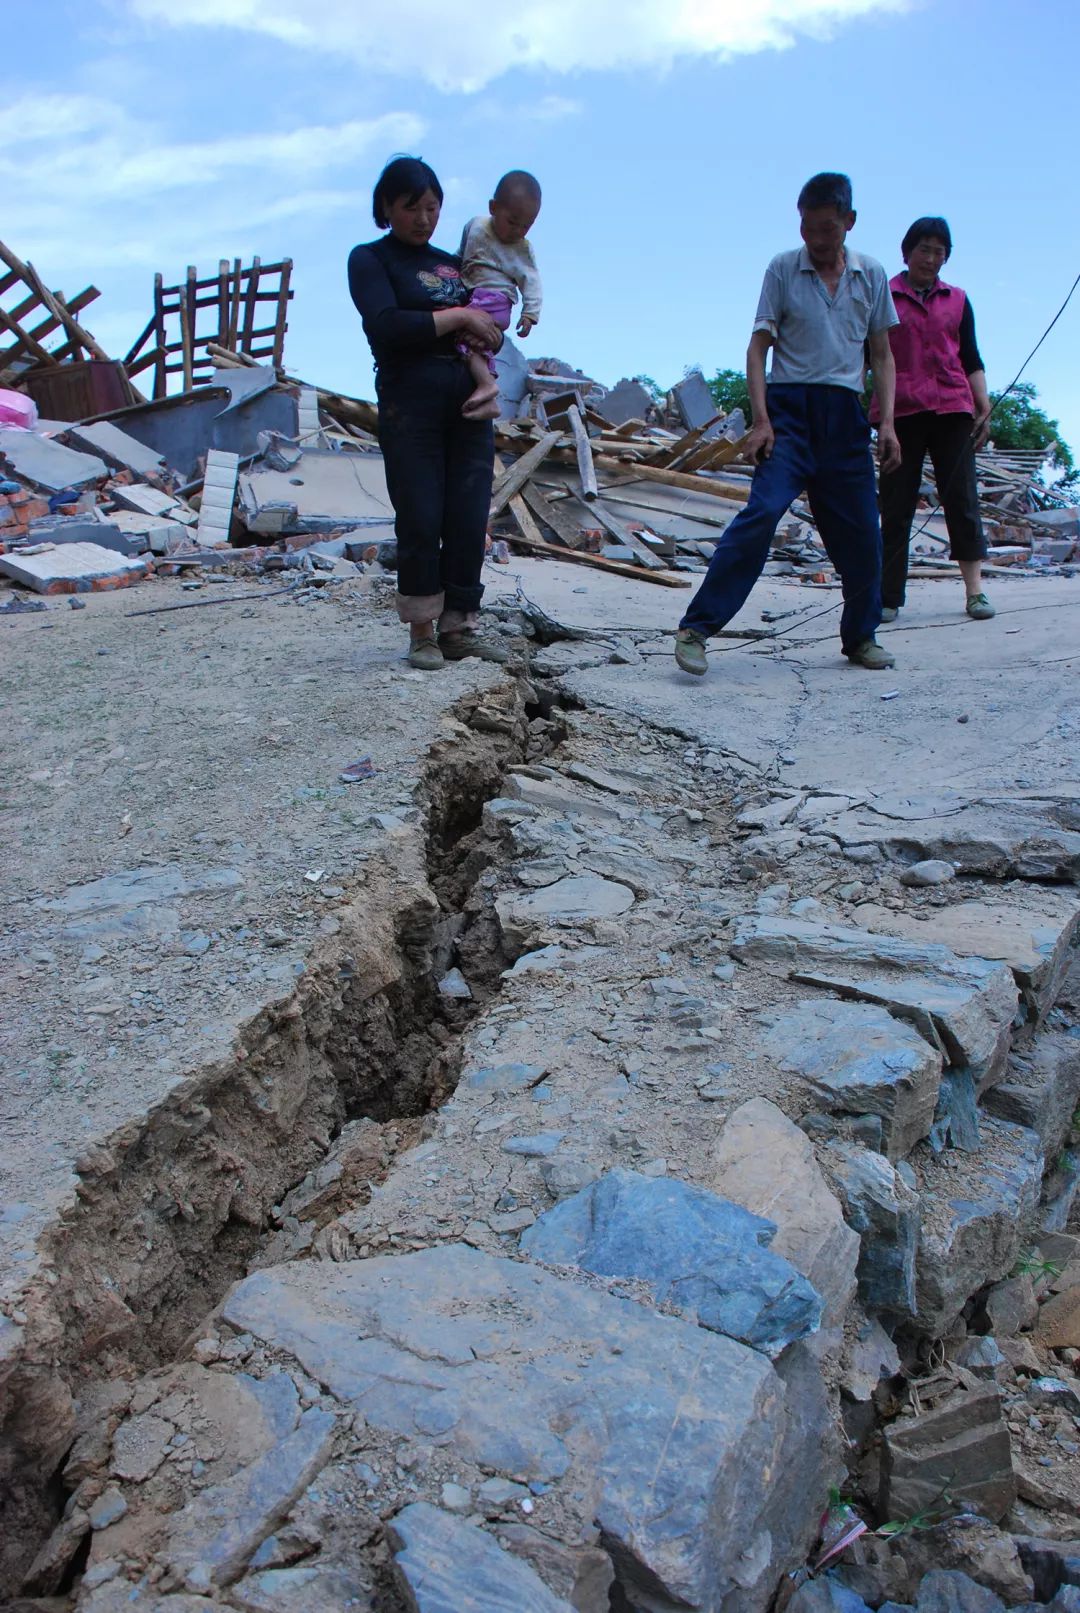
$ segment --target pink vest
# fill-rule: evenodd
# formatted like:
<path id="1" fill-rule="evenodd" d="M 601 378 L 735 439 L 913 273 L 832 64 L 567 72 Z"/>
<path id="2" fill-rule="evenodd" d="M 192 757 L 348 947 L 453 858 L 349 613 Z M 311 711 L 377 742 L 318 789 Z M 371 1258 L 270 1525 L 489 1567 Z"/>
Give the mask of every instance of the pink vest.
<path id="1" fill-rule="evenodd" d="M 909 286 L 902 272 L 889 281 L 900 323 L 888 332 L 896 365 L 896 396 L 895 413 L 897 417 L 923 412 L 975 414 L 971 387 L 960 360 L 959 331 L 966 300 L 964 291 L 939 280 L 925 302 Z M 871 411 L 871 419 L 878 419 L 876 404 Z"/>

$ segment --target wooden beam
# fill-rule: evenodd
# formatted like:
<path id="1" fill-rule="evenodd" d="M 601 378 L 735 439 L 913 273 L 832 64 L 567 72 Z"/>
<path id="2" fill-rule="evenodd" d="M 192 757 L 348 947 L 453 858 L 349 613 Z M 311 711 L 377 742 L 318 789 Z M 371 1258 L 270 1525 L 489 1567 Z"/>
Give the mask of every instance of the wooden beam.
<path id="1" fill-rule="evenodd" d="M 664 560 L 651 549 L 646 541 L 633 532 L 604 508 L 602 501 L 597 501 L 589 507 L 589 514 L 598 521 L 601 525 L 616 542 L 632 550 L 649 570 L 668 569 Z"/>
<path id="2" fill-rule="evenodd" d="M 625 481 L 645 480 L 744 503 L 750 499 L 750 486 L 710 480 L 704 477 L 673 471 L 642 463 L 628 466 L 621 461 L 607 456 L 598 456 L 596 460 L 597 468 L 625 473 Z"/>
<path id="3" fill-rule="evenodd" d="M 537 518 L 551 528 L 562 542 L 570 549 L 577 550 L 584 548 L 586 541 L 578 521 L 546 497 L 534 484 L 530 483 L 522 490 L 522 496 L 529 508 Z"/>
<path id="4" fill-rule="evenodd" d="M 512 466 L 499 477 L 493 488 L 489 519 L 494 519 L 506 507 L 510 498 L 518 493 L 560 439 L 560 432 L 549 432 L 534 446 L 516 460 Z"/>
<path id="5" fill-rule="evenodd" d="M 665 569 L 661 571 L 650 571 L 627 564 L 607 560 L 602 557 L 587 552 L 570 550 L 522 536 L 512 536 L 509 540 L 514 546 L 556 559 L 584 565 L 612 574 L 673 588 L 687 588 L 692 586 L 691 579 Z"/>
<path id="6" fill-rule="evenodd" d="M 590 502 L 598 497 L 598 487 L 591 445 L 580 413 L 576 405 L 571 404 L 567 411 L 567 416 L 573 436 L 583 499 Z"/>
<path id="7" fill-rule="evenodd" d="M 17 321 L 0 305 L 0 326 L 7 330 L 16 338 L 16 342 L 9 348 L 4 350 L 3 357 L 5 361 L 9 362 L 18 356 L 20 349 L 24 348 L 40 362 L 52 366 L 57 363 L 53 355 L 20 326 Z"/>

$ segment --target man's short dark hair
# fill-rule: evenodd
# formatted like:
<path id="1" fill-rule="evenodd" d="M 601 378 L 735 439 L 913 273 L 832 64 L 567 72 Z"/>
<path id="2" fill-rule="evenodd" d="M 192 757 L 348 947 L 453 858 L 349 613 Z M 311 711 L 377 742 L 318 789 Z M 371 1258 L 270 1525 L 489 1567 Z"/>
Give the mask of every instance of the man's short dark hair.
<path id="1" fill-rule="evenodd" d="M 541 202 L 541 187 L 535 176 L 525 170 L 511 170 L 501 178 L 496 186 L 493 199 L 497 202 L 506 203 L 513 195 L 525 195 L 538 206 Z"/>
<path id="2" fill-rule="evenodd" d="M 403 196 L 411 206 L 427 191 L 431 190 L 441 205 L 445 194 L 432 168 L 419 158 L 403 155 L 391 160 L 384 168 L 375 185 L 373 193 L 373 218 L 378 228 L 385 229 L 389 227 L 388 208 Z"/>
<path id="3" fill-rule="evenodd" d="M 852 185 L 849 177 L 843 173 L 823 172 L 814 176 L 805 183 L 799 194 L 797 206 L 800 212 L 833 206 L 839 214 L 846 214 L 852 212 Z"/>
<path id="4" fill-rule="evenodd" d="M 914 249 L 922 240 L 930 238 L 939 240 L 946 249 L 946 257 L 951 256 L 952 240 L 950 228 L 946 220 L 939 216 L 926 216 L 918 219 L 910 226 L 903 238 L 901 245 L 902 258 L 906 262 Z"/>

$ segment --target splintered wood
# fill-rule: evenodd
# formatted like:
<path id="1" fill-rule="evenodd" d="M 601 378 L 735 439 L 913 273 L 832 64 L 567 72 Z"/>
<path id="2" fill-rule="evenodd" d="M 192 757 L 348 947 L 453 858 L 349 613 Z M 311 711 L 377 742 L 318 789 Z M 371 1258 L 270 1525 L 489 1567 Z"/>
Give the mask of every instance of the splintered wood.
<path id="1" fill-rule="evenodd" d="M 623 576 L 676 588 L 693 586 L 682 568 L 700 570 L 703 544 L 715 541 L 720 530 L 749 496 L 749 472 L 736 467 L 721 481 L 712 472 L 738 459 L 744 439 L 713 438 L 703 443 L 701 429 L 683 435 L 636 419 L 615 426 L 594 408 L 585 408 L 578 392 L 563 389 L 544 397 L 544 425 L 532 421 L 496 422 L 497 460 L 490 518 L 511 544 L 527 552 L 548 555 Z M 668 490 L 696 497 L 663 499 Z"/>

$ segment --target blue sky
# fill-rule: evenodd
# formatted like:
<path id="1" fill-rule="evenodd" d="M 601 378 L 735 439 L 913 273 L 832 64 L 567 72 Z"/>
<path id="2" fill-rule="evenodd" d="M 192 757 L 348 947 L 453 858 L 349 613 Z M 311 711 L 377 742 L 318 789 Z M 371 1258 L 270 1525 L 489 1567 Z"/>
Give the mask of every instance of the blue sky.
<path id="1" fill-rule="evenodd" d="M 1080 271 L 1080 210 L 1076 205 L 1076 69 L 1080 8 L 1049 0 L 833 0 L 522 0 L 498 7 L 409 0 L 44 0 L 4 12 L 10 59 L 22 62 L 0 152 L 3 238 L 70 296 L 90 280 L 103 292 L 85 320 L 111 351 L 124 351 L 148 319 L 154 270 L 175 283 L 190 261 L 212 273 L 220 256 L 293 257 L 296 269 L 286 364 L 328 387 L 371 395 L 370 357 L 345 287 L 344 262 L 353 243 L 371 238 L 370 187 L 385 157 L 404 149 L 423 154 L 447 189 L 438 242 L 453 250 L 467 217 L 484 209 L 497 175 L 512 165 L 536 171 L 546 198 L 533 238 L 545 282 L 546 310 L 527 350 L 564 357 L 606 383 L 642 371 L 669 385 L 690 365 L 741 367 L 763 266 L 773 252 L 797 243 L 794 200 L 802 180 L 820 167 L 851 172 L 859 218 L 853 243 L 897 270 L 900 236 L 915 215 L 944 212 L 957 243 L 947 275 L 970 291 L 992 387 L 1008 382 Z M 1028 373 L 1074 449 L 1080 450 L 1080 292 Z"/>

